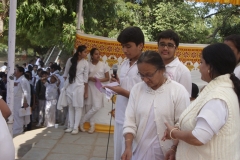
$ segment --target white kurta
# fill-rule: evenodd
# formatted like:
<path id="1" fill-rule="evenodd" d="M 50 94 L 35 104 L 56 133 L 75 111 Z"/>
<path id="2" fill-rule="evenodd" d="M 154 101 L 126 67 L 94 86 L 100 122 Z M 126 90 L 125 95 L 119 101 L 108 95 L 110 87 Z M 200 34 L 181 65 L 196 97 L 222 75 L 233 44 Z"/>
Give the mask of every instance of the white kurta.
<path id="1" fill-rule="evenodd" d="M 45 113 L 45 117 L 44 126 L 49 127 L 50 127 L 54 126 L 55 122 L 55 117 L 56 109 L 58 94 L 58 85 L 57 87 L 56 83 L 51 84 L 47 82 L 44 84 L 46 87 L 46 102 Z"/>
<path id="2" fill-rule="evenodd" d="M 9 131 L 9 129 L 6 123 L 6 121 L 3 117 L 1 111 L 0 112 L 0 159 L 5 160 L 14 160 L 15 158 L 15 150 L 12 137 Z"/>
<path id="3" fill-rule="evenodd" d="M 166 82 L 156 90 L 153 90 L 149 87 L 143 82 L 137 84 L 133 87 L 131 91 L 129 100 L 125 115 L 125 120 L 123 128 L 123 135 L 129 133 L 133 134 L 134 138 L 133 147 L 133 154 L 137 146 L 144 149 L 142 150 L 147 150 L 147 146 L 141 146 L 142 144 L 145 145 L 151 142 L 146 142 L 147 140 L 146 138 L 142 139 L 143 136 L 147 136 L 152 135 L 147 133 L 148 131 L 152 132 L 151 130 L 147 130 L 149 126 L 146 125 L 150 116 L 151 118 L 150 111 L 153 105 L 154 107 L 153 111 L 154 113 L 154 120 L 156 124 L 156 134 L 159 144 L 164 155 L 168 151 L 172 144 L 172 141 L 160 141 L 163 136 L 166 128 L 164 122 L 168 122 L 171 125 L 175 125 L 178 121 L 179 117 L 184 110 L 190 103 L 190 101 L 187 90 L 180 84 L 168 78 Z M 143 152 L 139 150 L 138 153 Z M 156 145 L 157 145 L 153 142 L 152 143 Z"/>
<path id="4" fill-rule="evenodd" d="M 23 106 L 24 98 L 25 97 L 28 104 L 30 107 L 31 94 L 30 89 L 30 85 L 27 79 L 23 75 L 16 80 L 14 81 L 19 84 L 16 86 L 14 86 L 14 116 L 13 131 L 13 135 L 17 134 L 21 134 L 23 131 L 23 126 L 29 124 L 30 120 L 30 116 L 19 117 L 19 109 Z"/>
<path id="5" fill-rule="evenodd" d="M 189 97 L 191 97 L 192 87 L 192 82 L 190 70 L 181 62 L 180 62 L 178 57 L 177 56 L 174 60 L 165 66 L 166 68 L 166 74 L 173 80 L 183 85 L 189 93 Z"/>
<path id="6" fill-rule="evenodd" d="M 68 75 L 67 81 L 68 82 L 64 84 L 67 85 L 66 90 L 66 96 L 67 96 L 71 99 L 73 107 L 83 107 L 84 101 L 84 83 L 87 83 L 88 81 L 88 75 L 89 69 L 88 62 L 84 59 L 82 59 L 78 62 L 77 67 L 76 75 L 75 80 L 72 84 L 69 84 L 69 74 L 68 76 L 69 70 L 72 64 L 71 63 L 71 58 L 69 58 L 66 64 L 66 68 L 63 77 L 67 77 L 65 76 Z"/>
<path id="7" fill-rule="evenodd" d="M 96 106 L 97 108 L 101 108 L 103 105 L 103 99 L 104 97 L 102 93 L 96 88 L 95 83 L 96 82 L 88 81 L 88 97 L 85 103 L 87 105 Z M 94 77 L 98 79 L 106 78 L 105 77 L 105 73 L 108 72 L 109 72 L 109 67 L 105 64 L 104 63 L 99 61 L 97 65 L 93 65 L 90 61 L 89 64 L 89 77 Z M 102 85 L 104 85 L 103 82 Z"/>

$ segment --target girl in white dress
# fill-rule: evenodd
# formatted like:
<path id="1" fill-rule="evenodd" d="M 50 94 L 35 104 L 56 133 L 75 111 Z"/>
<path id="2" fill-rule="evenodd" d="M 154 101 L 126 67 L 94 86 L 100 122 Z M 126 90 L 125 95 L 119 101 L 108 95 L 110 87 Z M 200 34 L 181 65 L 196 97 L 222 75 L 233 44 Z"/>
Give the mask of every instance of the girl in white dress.
<path id="1" fill-rule="evenodd" d="M 99 81 L 103 83 L 109 81 L 109 68 L 107 65 L 100 61 L 100 54 L 97 48 L 92 48 L 90 52 L 91 60 L 91 62 L 89 62 L 89 69 L 88 88 L 88 97 L 85 103 L 87 112 L 84 116 L 82 120 L 80 125 L 80 129 L 81 131 L 85 131 L 83 125 L 85 122 L 90 120 L 90 128 L 88 131 L 88 133 L 93 133 L 95 130 L 95 123 L 93 117 L 97 112 L 97 111 L 103 107 L 103 100 L 104 96 L 103 95 L 95 86 L 96 78 L 100 80 Z"/>
<path id="2" fill-rule="evenodd" d="M 69 128 L 64 131 L 68 133 L 76 134 L 79 132 L 78 128 L 79 126 L 82 113 L 82 111 L 84 104 L 84 98 L 87 98 L 88 94 L 87 85 L 89 68 L 88 63 L 85 59 L 87 55 L 87 47 L 84 45 L 80 45 L 82 46 L 78 46 L 76 53 L 74 54 L 72 58 L 69 58 L 66 64 L 65 71 L 63 77 L 67 79 L 63 88 L 64 90 L 65 88 L 65 92 L 61 92 L 61 94 L 65 94 L 67 102 L 67 104 L 69 108 L 69 120 L 70 124 Z"/>
<path id="3" fill-rule="evenodd" d="M 154 51 L 147 51 L 142 53 L 137 62 L 138 70 L 138 74 L 143 81 L 137 84 L 132 88 L 127 108 L 125 114 L 125 119 L 123 127 L 123 135 L 125 138 L 125 150 L 122 156 L 122 160 L 143 160 L 163 160 L 169 150 L 176 151 L 175 142 L 165 141 L 166 142 L 161 141 L 165 128 L 164 122 L 169 120 L 171 124 L 176 124 L 180 115 L 190 102 L 189 95 L 186 89 L 180 84 L 172 80 L 168 77 L 165 77 L 165 66 L 159 54 Z"/>
<path id="4" fill-rule="evenodd" d="M 59 88 L 60 81 L 57 76 L 53 74 L 50 78 L 50 82 L 49 84 L 46 80 L 48 79 L 42 79 L 43 82 L 46 88 L 46 94 L 45 92 L 46 100 L 45 113 L 45 117 L 44 126 L 49 127 L 53 127 L 55 123 L 55 119 L 56 109 L 57 102 L 59 90 L 58 86 Z"/>

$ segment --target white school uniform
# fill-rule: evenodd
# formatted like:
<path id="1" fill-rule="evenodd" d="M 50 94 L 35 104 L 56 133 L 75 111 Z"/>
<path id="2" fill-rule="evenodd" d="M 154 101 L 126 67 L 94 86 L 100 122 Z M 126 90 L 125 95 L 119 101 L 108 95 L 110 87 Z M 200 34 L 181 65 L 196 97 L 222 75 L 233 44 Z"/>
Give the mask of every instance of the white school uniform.
<path id="1" fill-rule="evenodd" d="M 180 62 L 178 57 L 175 57 L 175 59 L 164 67 L 166 67 L 166 74 L 173 80 L 183 85 L 189 93 L 189 97 L 191 97 L 192 87 L 191 73 L 190 72 L 188 68 L 181 62 Z"/>
<path id="2" fill-rule="evenodd" d="M 54 126 L 55 122 L 56 107 L 57 103 L 58 93 L 58 87 L 56 83 L 54 83 L 52 84 L 47 82 L 44 84 L 46 88 L 46 94 L 45 92 L 46 98 L 46 102 L 45 113 L 45 117 L 44 126 L 49 127 L 50 127 Z"/>
<path id="3" fill-rule="evenodd" d="M 96 82 L 88 81 L 88 97 L 85 102 L 86 109 L 86 113 L 83 118 L 82 120 L 82 124 L 83 123 L 89 120 L 92 126 L 94 124 L 94 120 L 92 118 L 97 111 L 103 107 L 103 103 L 104 97 L 103 93 L 102 93 L 96 88 L 95 83 Z M 103 62 L 100 61 L 95 65 L 91 63 L 93 62 L 89 62 L 89 77 L 94 77 L 98 79 L 106 78 L 105 77 L 105 73 L 109 72 L 109 67 L 105 64 Z M 103 83 L 102 85 L 104 85 Z"/>
<path id="4" fill-rule="evenodd" d="M 88 62 L 84 59 L 80 59 L 82 60 L 78 61 L 76 75 L 74 82 L 71 84 L 69 84 L 69 75 L 68 75 L 70 67 L 71 67 L 71 58 L 69 58 L 66 64 L 65 72 L 64 73 L 63 77 L 67 77 L 66 83 L 64 85 L 65 92 L 62 93 L 65 94 L 67 100 L 67 104 L 69 108 L 69 114 L 70 128 L 78 129 L 79 124 L 80 122 L 82 111 L 82 109 L 84 105 L 84 83 L 87 83 L 88 81 L 88 75 L 89 69 Z"/>
<path id="5" fill-rule="evenodd" d="M 125 97 L 120 95 L 117 95 L 117 98 L 115 108 L 115 122 L 114 129 L 115 127 L 114 134 L 114 158 L 115 160 L 119 160 L 124 150 L 123 150 L 125 146 L 124 146 L 122 133 L 123 129 L 123 125 L 125 117 L 125 112 L 128 102 L 128 98 Z M 120 85 L 121 87 L 126 90 L 131 91 L 132 87 L 136 84 L 142 81 L 140 77 L 140 76 L 137 75 L 138 71 L 137 62 L 135 62 L 131 67 L 130 64 L 129 58 L 122 63 L 120 67 L 118 77 L 119 75 Z"/>
<path id="6" fill-rule="evenodd" d="M 19 109 L 23 106 L 24 98 L 25 97 L 28 104 L 30 106 L 31 95 L 30 86 L 30 85 L 27 79 L 26 79 L 23 74 L 22 76 L 18 78 L 18 79 L 14 81 L 19 84 L 16 86 L 14 86 L 14 116 L 13 131 L 13 135 L 19 134 L 23 133 L 23 126 L 29 124 L 30 120 L 30 116 L 19 117 Z"/>

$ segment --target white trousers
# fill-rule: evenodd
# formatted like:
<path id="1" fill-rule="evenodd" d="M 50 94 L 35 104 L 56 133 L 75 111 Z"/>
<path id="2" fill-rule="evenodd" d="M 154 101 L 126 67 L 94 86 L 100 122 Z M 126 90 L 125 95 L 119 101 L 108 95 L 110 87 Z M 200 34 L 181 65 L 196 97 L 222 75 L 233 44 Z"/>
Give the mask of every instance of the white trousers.
<path id="1" fill-rule="evenodd" d="M 38 100 L 39 114 L 39 120 L 38 124 L 42 123 L 44 121 L 45 109 L 46 104 L 46 100 Z"/>
<path id="2" fill-rule="evenodd" d="M 115 122 L 114 129 L 114 160 L 120 160 L 123 153 L 125 149 L 125 144 L 123 134 L 123 124 L 122 124 Z"/>
<path id="3" fill-rule="evenodd" d="M 68 104 L 69 110 L 68 109 L 69 117 L 70 128 L 77 129 L 78 129 L 78 125 L 79 126 L 82 114 L 82 109 L 84 108 L 80 107 L 73 107 L 72 103 L 72 99 L 69 97 L 67 97 Z"/>
<path id="4" fill-rule="evenodd" d="M 94 125 L 95 125 L 95 123 L 93 117 L 102 107 L 100 105 L 96 106 L 94 106 L 86 105 L 86 113 L 82 119 L 81 123 L 83 124 L 84 123 L 88 121 L 90 121 L 91 126 Z"/>
<path id="5" fill-rule="evenodd" d="M 54 126 L 55 122 L 55 118 L 56 108 L 57 100 L 46 100 L 45 115 L 45 117 L 44 126 L 49 127 L 50 127 Z"/>
<path id="6" fill-rule="evenodd" d="M 13 112 L 14 110 L 13 119 L 14 119 L 13 126 L 13 135 L 15 135 L 23 133 L 24 119 L 24 117 L 20 117 L 19 114 L 19 110 L 22 106 L 21 105 L 22 98 L 20 97 L 14 97 L 14 105 Z"/>

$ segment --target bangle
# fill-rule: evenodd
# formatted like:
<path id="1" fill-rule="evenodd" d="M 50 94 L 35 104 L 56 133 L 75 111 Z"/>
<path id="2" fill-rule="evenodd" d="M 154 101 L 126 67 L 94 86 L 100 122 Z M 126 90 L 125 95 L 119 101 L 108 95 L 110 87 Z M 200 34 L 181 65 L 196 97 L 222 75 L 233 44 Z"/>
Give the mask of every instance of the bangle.
<path id="1" fill-rule="evenodd" d="M 172 132 L 175 130 L 180 130 L 177 128 L 173 128 L 170 132 L 170 137 L 172 140 L 176 140 L 176 139 L 172 137 Z"/>
<path id="2" fill-rule="evenodd" d="M 124 141 L 131 141 L 133 139 L 127 139 Z"/>

